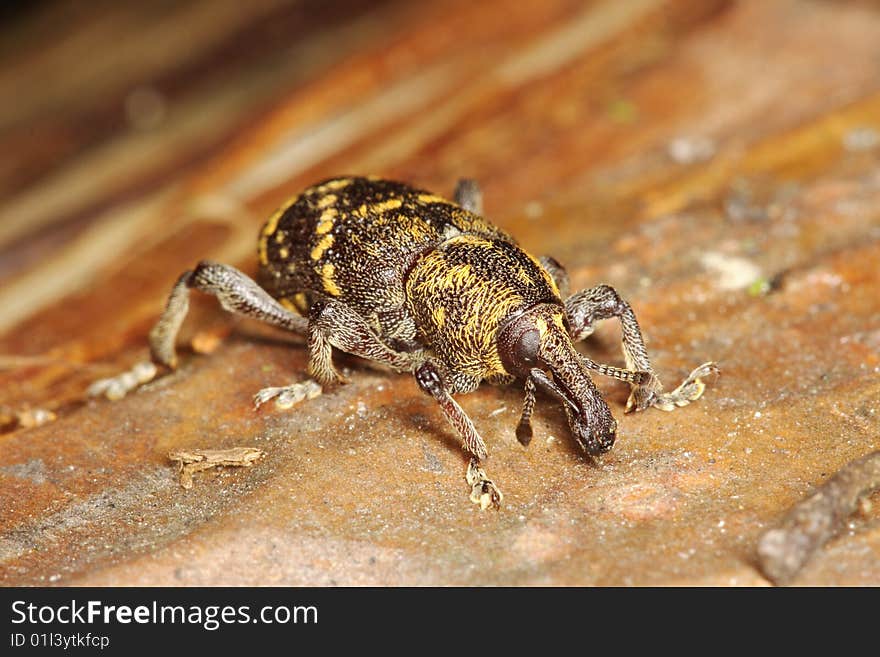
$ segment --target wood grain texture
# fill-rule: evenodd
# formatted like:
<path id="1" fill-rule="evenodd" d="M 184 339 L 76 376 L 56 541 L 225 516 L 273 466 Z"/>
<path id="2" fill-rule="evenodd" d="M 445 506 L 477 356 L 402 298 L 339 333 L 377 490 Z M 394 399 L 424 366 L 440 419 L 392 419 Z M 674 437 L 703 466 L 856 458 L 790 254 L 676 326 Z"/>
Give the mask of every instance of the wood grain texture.
<path id="1" fill-rule="evenodd" d="M 872 3 L 789 0 L 480 1 L 195 2 L 49 3 L 13 16 L 0 31 L 0 98 L 0 146 L 0 497 L 0 584 L 762 584 L 754 549 L 759 533 L 842 464 L 880 447 L 880 25 L 880 13 Z M 319 179 L 342 174 L 380 174 L 448 194 L 462 175 L 481 181 L 488 216 L 537 254 L 549 253 L 567 265 L 574 289 L 611 283 L 633 303 L 660 376 L 670 383 L 700 362 L 716 359 L 724 372 L 700 402 L 666 415 L 657 411 L 622 417 L 626 389 L 598 380 L 621 424 L 618 445 L 596 467 L 585 462 L 567 435 L 564 418 L 544 399 L 536 407 L 535 440 L 525 451 L 513 437 L 522 391 L 488 386 L 460 400 L 490 445 L 489 472 L 505 492 L 505 508 L 495 516 L 472 509 L 463 483 L 464 461 L 437 408 L 405 377 L 376 372 L 350 359 L 353 384 L 287 411 L 251 411 L 250 397 L 258 388 L 296 381 L 306 369 L 301 342 L 225 315 L 206 299 L 196 299 L 182 335 L 181 371 L 121 402 L 83 401 L 87 385 L 145 357 L 147 333 L 176 277 L 204 257 L 256 271 L 256 236 L 262 223 L 286 198 Z M 834 540 L 803 570 L 799 584 L 880 584 L 880 517 L 875 504 L 854 533 Z M 251 468 L 197 476 L 192 491 L 181 491 L 164 456 L 173 449 L 218 449 L 243 443 L 261 448 L 267 456 Z M 621 365 L 614 327 L 602 328 L 585 348 L 596 359 Z M 198 332 L 221 334 L 233 330 L 209 357 L 186 348 Z M 21 416 L 34 409 L 51 410 L 58 419 L 42 426 L 23 426 Z"/>

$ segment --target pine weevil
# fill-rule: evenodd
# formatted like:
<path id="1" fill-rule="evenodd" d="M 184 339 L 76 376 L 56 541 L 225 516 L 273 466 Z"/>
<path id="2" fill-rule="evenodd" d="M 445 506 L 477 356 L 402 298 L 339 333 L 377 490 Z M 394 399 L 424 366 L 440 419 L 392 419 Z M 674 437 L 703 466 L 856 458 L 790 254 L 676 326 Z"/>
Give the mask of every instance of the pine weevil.
<path id="1" fill-rule="evenodd" d="M 332 361 L 333 348 L 413 374 L 420 388 L 436 400 L 470 455 L 467 476 L 472 500 L 483 508 L 500 505 L 503 495 L 480 466 L 489 454 L 484 441 L 452 395 L 471 392 L 484 380 L 497 385 L 524 381 L 525 401 L 515 436 L 525 446 L 532 438 L 531 418 L 538 388 L 563 404 L 573 438 L 587 454 L 598 455 L 613 447 L 618 425 L 590 376 L 593 371 L 631 384 L 626 413 L 654 406 L 667 411 L 700 398 L 705 386 L 701 379 L 718 370 L 711 361 L 698 367 L 674 390 L 666 393 L 654 374 L 633 309 L 610 286 L 602 285 L 568 296 L 568 277 L 562 266 L 551 257 L 535 258 L 521 248 L 515 239 L 482 217 L 482 194 L 474 181 L 460 180 L 452 201 L 402 183 L 373 178 L 346 177 L 327 180 L 304 191 L 271 216 L 259 234 L 259 284 L 231 266 L 205 261 L 180 276 L 150 337 L 152 363 L 142 363 L 126 374 L 96 382 L 89 391 L 116 399 L 155 377 L 159 370 L 176 368 L 175 339 L 187 312 L 190 288 L 216 296 L 223 308 L 307 336 L 311 380 L 261 391 L 254 397 L 257 406 L 271 399 L 299 400 L 317 395 L 317 387 L 345 383 Z M 621 324 L 625 369 L 598 363 L 575 350 L 574 343 L 592 334 L 596 321 L 617 317 Z"/>

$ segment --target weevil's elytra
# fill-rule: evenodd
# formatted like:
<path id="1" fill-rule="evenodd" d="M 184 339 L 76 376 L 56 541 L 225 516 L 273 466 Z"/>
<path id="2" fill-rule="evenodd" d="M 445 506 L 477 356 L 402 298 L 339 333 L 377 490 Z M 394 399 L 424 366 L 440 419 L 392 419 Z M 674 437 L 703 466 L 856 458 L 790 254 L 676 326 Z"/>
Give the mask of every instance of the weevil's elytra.
<path id="1" fill-rule="evenodd" d="M 666 394 L 653 371 L 633 309 L 610 286 L 602 285 L 563 298 L 569 285 L 565 271 L 552 257 L 535 258 L 520 247 L 515 239 L 483 218 L 480 190 L 474 181 L 460 181 L 453 201 L 402 183 L 374 178 L 344 177 L 323 181 L 288 202 L 268 219 L 258 239 L 259 285 L 233 267 L 205 261 L 180 277 L 150 338 L 152 362 L 173 369 L 176 365 L 174 341 L 188 308 L 188 292 L 192 287 L 216 296 L 224 308 L 308 336 L 309 374 L 324 387 L 342 381 L 331 360 L 334 348 L 412 373 L 421 389 L 436 400 L 472 457 L 466 473 L 472 500 L 484 507 L 501 505 L 501 493 L 480 465 L 489 454 L 481 435 L 452 395 L 473 391 L 483 380 L 497 384 L 523 380 L 525 400 L 516 436 L 524 446 L 532 439 L 531 418 L 538 388 L 557 400 L 565 410 L 574 440 L 590 455 L 611 449 L 618 424 L 590 377 L 595 372 L 628 382 L 632 388 L 626 411 L 642 410 L 652 405 L 667 411 L 699 398 L 705 388 L 701 379 L 718 369 L 711 362 L 698 367 L 678 388 Z M 621 322 L 626 369 L 597 363 L 576 351 L 573 344 L 591 334 L 597 321 L 616 317 Z M 259 391 L 255 399 L 257 405 L 273 398 L 291 403 L 314 396 L 313 381 Z M 145 381 L 129 374 L 96 383 L 92 392 L 120 395 Z"/>

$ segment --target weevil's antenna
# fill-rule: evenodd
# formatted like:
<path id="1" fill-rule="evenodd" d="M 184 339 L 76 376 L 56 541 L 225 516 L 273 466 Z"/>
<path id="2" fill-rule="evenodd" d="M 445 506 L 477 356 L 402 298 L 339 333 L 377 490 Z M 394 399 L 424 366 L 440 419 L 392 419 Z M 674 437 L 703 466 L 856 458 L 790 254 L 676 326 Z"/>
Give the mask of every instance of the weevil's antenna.
<path id="1" fill-rule="evenodd" d="M 528 446 L 532 439 L 533 435 L 533 430 L 531 424 L 531 416 L 535 407 L 536 399 L 535 393 L 536 387 L 534 380 L 531 375 L 525 380 L 525 398 L 523 404 L 522 414 L 518 425 L 516 429 L 516 436 L 519 442 L 524 446 Z"/>

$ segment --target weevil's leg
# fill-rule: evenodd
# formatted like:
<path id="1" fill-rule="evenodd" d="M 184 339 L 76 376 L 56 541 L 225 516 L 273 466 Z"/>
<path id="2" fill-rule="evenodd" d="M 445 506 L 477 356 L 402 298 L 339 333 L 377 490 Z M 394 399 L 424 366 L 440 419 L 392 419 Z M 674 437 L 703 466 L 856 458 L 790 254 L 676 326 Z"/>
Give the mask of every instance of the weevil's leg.
<path id="1" fill-rule="evenodd" d="M 332 347 L 353 355 L 385 364 L 400 372 L 412 369 L 415 353 L 396 352 L 382 342 L 361 315 L 344 304 L 336 301 L 320 301 L 311 306 L 308 322 L 309 374 L 316 379 L 281 387 L 271 387 L 260 390 L 254 397 L 255 408 L 275 397 L 277 407 L 287 408 L 305 399 L 311 399 L 321 394 L 321 385 L 342 384 L 348 382 L 336 369 L 332 361 Z"/>
<path id="2" fill-rule="evenodd" d="M 411 371 L 419 352 L 408 353 L 395 351 L 381 341 L 363 317 L 351 308 L 338 301 L 325 301 L 315 303 L 310 310 L 308 329 L 309 359 L 309 373 L 322 385 L 346 382 L 332 364 L 332 346 L 353 355 L 385 364 L 399 371 Z"/>
<path id="3" fill-rule="evenodd" d="M 189 307 L 188 294 L 190 288 L 214 295 L 225 310 L 265 322 L 304 335 L 307 330 L 308 322 L 305 318 L 284 308 L 253 280 L 233 267 L 205 260 L 200 262 L 194 270 L 183 274 L 174 287 L 161 317 L 150 333 L 150 345 L 153 361 L 174 369 L 176 365 L 175 340 Z"/>
<path id="4" fill-rule="evenodd" d="M 560 296 L 564 299 L 569 295 L 569 278 L 566 270 L 558 261 L 550 256 L 541 256 L 538 261 L 544 269 L 548 272 L 558 288 Z"/>
<path id="5" fill-rule="evenodd" d="M 194 270 L 185 272 L 179 277 L 170 294 L 163 313 L 151 331 L 149 338 L 152 362 L 139 363 L 129 371 L 117 376 L 97 381 L 87 390 L 90 396 L 104 395 L 111 399 L 119 399 L 129 392 L 155 378 L 159 371 L 156 364 L 172 370 L 177 366 L 175 343 L 177 335 L 189 309 L 189 291 L 195 289 L 216 296 L 222 307 L 227 310 L 305 335 L 308 323 L 306 319 L 284 308 L 250 278 L 233 267 L 208 261 L 201 261 Z"/>
<path id="6" fill-rule="evenodd" d="M 677 406 L 684 406 L 700 397 L 705 388 L 702 378 L 719 371 L 714 363 L 705 363 L 697 368 L 673 391 L 664 394 L 661 382 L 654 372 L 647 353 L 641 331 L 631 306 L 609 285 L 601 285 L 569 296 L 565 303 L 572 339 L 576 341 L 584 339 L 592 333 L 596 322 L 604 319 L 619 318 L 622 330 L 622 344 L 627 370 L 597 364 L 586 358 L 588 366 L 604 374 L 631 382 L 632 390 L 626 406 L 626 412 L 643 410 L 651 405 L 664 410 L 671 410 Z"/>
<path id="7" fill-rule="evenodd" d="M 466 473 L 466 481 L 471 487 L 471 492 L 469 497 L 472 502 L 479 505 L 481 510 L 485 510 L 491 506 L 496 509 L 500 508 L 503 499 L 503 495 L 493 481 L 487 477 L 486 473 L 482 468 L 478 459 L 472 457 L 469 461 Z"/>
<path id="8" fill-rule="evenodd" d="M 462 439 L 464 449 L 472 455 L 467 470 L 466 479 L 471 488 L 470 499 L 484 509 L 490 506 L 499 508 L 503 498 L 503 494 L 480 466 L 480 462 L 488 457 L 486 445 L 468 416 L 452 397 L 444 380 L 443 367 L 435 361 L 429 359 L 423 362 L 414 372 L 417 383 L 423 391 L 433 397 L 439 404 L 447 419 Z"/>
<path id="9" fill-rule="evenodd" d="M 478 183 L 474 180 L 470 179 L 460 179 L 456 186 L 454 194 L 454 199 L 457 204 L 463 208 L 478 215 L 482 215 L 483 210 L 482 193 Z"/>
<path id="10" fill-rule="evenodd" d="M 288 409 L 305 400 L 313 399 L 321 395 L 322 389 L 318 383 L 310 378 L 304 381 L 285 386 L 263 388 L 255 394 L 253 400 L 255 409 L 270 400 L 275 398 L 275 405 L 281 409 Z"/>
<path id="11" fill-rule="evenodd" d="M 524 446 L 528 446 L 532 440 L 533 434 L 533 430 L 531 424 L 531 418 L 536 402 L 536 384 L 530 375 L 525 382 L 525 395 L 521 417 L 516 430 L 516 436 L 519 442 Z"/>

